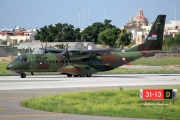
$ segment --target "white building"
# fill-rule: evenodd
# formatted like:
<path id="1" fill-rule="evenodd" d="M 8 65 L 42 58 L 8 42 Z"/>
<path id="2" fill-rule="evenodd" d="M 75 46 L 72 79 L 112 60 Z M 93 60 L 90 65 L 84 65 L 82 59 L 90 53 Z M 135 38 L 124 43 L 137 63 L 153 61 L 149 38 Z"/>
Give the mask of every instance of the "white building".
<path id="1" fill-rule="evenodd" d="M 34 40 L 34 36 L 36 33 L 36 29 L 32 29 L 26 30 L 22 27 L 17 26 L 15 29 L 1 29 L 0 32 L 0 40 L 2 40 L 6 41 L 11 44 L 18 44 L 22 42 L 30 40 L 30 41 Z"/>
<path id="2" fill-rule="evenodd" d="M 170 35 L 174 36 L 175 34 L 180 33 L 180 20 L 178 20 L 174 21 L 176 20 L 172 21 L 174 20 L 170 21 L 170 23 L 166 24 L 165 25 L 165 35 Z"/>

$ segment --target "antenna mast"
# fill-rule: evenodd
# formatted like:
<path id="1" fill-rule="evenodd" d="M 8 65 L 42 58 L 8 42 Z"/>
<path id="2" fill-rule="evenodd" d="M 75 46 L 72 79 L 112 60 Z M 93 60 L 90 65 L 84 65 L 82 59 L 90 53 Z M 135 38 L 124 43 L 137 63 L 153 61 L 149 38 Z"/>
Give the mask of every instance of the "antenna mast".
<path id="1" fill-rule="evenodd" d="M 105 20 L 106 18 L 106 2 L 105 4 Z"/>
<path id="2" fill-rule="evenodd" d="M 85 10 L 84 12 L 84 29 L 85 27 Z"/>
<path id="3" fill-rule="evenodd" d="M 175 6 L 175 28 L 176 26 L 176 4 Z"/>
<path id="4" fill-rule="evenodd" d="M 79 9 L 79 29 L 80 27 L 80 7 Z"/>
<path id="5" fill-rule="evenodd" d="M 88 13 L 88 27 L 90 25 L 89 16 L 89 10 Z"/>

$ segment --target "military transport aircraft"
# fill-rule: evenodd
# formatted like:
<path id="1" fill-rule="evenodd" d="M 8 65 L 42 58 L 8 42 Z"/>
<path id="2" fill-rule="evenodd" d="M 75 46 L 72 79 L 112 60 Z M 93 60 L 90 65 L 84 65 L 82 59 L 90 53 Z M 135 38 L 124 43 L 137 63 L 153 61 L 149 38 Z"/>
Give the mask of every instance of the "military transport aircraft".
<path id="1" fill-rule="evenodd" d="M 27 54 L 18 56 L 15 60 L 8 64 L 6 68 L 9 70 L 14 71 L 20 74 L 22 78 L 25 78 L 26 76 L 25 72 L 30 72 L 33 76 L 33 72 L 59 72 L 68 76 L 69 77 L 73 77 L 71 76 L 78 77 L 82 77 L 86 76 L 87 77 L 91 77 L 91 75 L 98 72 L 107 71 L 114 69 L 127 63 L 133 61 L 142 57 L 150 53 L 151 53 L 163 50 L 162 49 L 163 35 L 166 16 L 167 15 L 158 15 L 156 20 L 151 29 L 144 43 L 141 44 L 123 52 L 118 52 L 111 49 L 93 50 L 70 50 L 66 49 L 62 52 L 60 53 L 46 54 Z"/>

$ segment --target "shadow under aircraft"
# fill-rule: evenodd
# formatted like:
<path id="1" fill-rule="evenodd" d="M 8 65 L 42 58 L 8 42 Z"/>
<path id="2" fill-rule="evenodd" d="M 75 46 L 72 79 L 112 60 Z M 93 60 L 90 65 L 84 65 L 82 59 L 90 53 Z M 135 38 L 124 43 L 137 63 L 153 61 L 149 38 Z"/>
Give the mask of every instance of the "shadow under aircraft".
<path id="1" fill-rule="evenodd" d="M 112 49 L 90 50 L 70 50 L 66 49 L 60 52 L 61 53 L 45 54 L 27 54 L 21 55 L 16 58 L 6 66 L 7 70 L 10 70 L 16 72 L 20 74 L 22 78 L 25 78 L 26 76 L 25 72 L 31 72 L 32 75 L 35 72 L 59 72 L 70 77 L 74 76 L 75 77 L 85 77 L 83 76 L 89 77 L 98 72 L 107 71 L 112 70 L 123 65 L 133 61 L 149 54 L 159 52 L 162 50 L 163 36 L 165 23 L 166 15 L 158 15 L 146 39 L 144 43 L 141 44 L 129 49 L 122 52 L 117 52 Z"/>

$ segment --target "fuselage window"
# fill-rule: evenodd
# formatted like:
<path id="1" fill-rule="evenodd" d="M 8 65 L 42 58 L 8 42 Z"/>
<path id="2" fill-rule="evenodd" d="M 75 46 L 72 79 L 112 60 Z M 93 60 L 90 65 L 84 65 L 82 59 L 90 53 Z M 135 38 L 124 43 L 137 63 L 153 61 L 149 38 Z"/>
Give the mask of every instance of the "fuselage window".
<path id="1" fill-rule="evenodd" d="M 51 61 L 48 62 L 51 63 Z"/>
<path id="2" fill-rule="evenodd" d="M 51 62 L 54 63 L 54 61 Z"/>
<path id="3" fill-rule="evenodd" d="M 58 63 L 58 61 L 55 62 Z"/>

